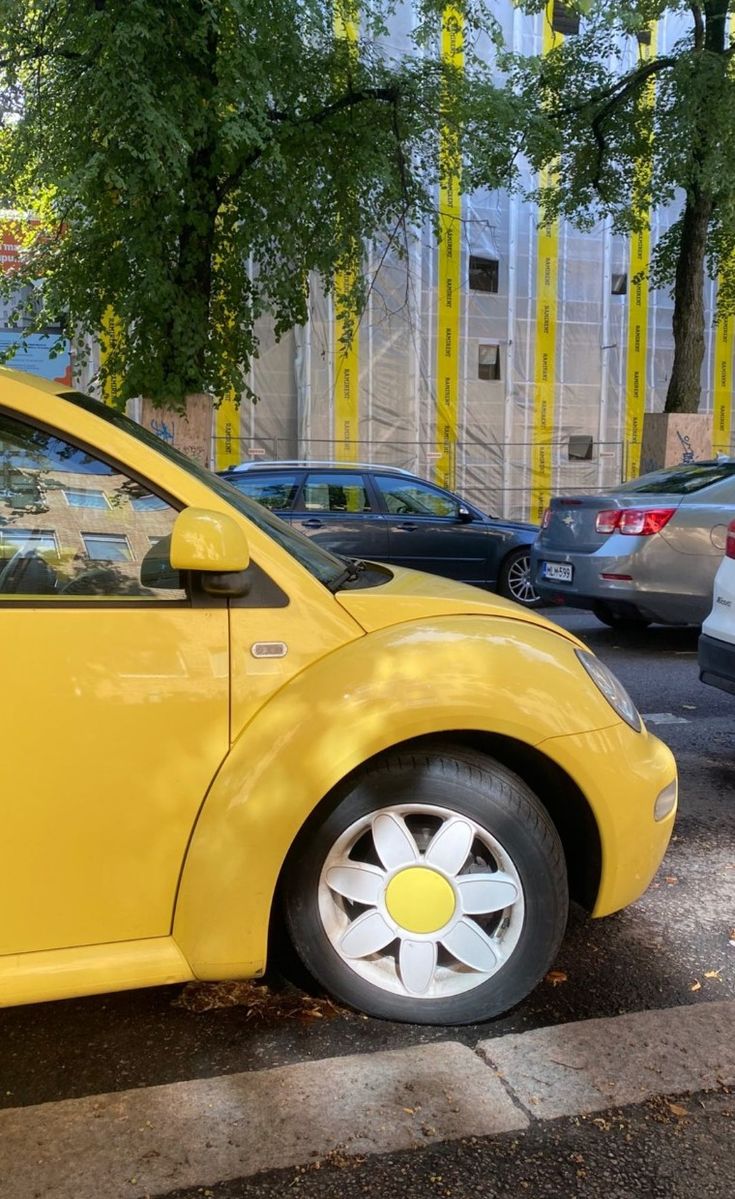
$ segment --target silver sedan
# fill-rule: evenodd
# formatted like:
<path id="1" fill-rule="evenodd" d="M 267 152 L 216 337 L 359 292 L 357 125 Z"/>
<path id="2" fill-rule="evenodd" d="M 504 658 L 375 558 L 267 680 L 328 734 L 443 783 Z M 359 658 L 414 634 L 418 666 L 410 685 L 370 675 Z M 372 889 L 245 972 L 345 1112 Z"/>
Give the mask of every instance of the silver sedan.
<path id="1" fill-rule="evenodd" d="M 611 626 L 659 623 L 700 625 L 711 608 L 714 575 L 725 551 L 728 524 L 735 514 L 735 461 L 721 459 L 678 466 L 642 476 L 603 495 L 554 497 L 544 515 L 541 530 L 532 550 L 532 580 L 543 602 L 591 609 L 601 621 Z"/>

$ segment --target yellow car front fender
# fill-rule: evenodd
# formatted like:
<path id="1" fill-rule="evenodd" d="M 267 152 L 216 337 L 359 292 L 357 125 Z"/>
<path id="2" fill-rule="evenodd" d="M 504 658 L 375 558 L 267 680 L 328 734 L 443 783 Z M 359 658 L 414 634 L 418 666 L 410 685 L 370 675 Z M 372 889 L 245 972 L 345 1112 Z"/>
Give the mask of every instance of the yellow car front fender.
<path id="1" fill-rule="evenodd" d="M 198 978 L 249 977 L 264 969 L 271 906 L 283 862 L 305 820 L 340 781 L 383 750 L 421 736 L 469 730 L 504 735 L 534 746 L 545 740 L 601 729 L 620 722 L 577 660 L 572 642 L 558 633 L 512 619 L 460 616 L 404 623 L 358 638 L 308 667 L 273 696 L 240 733 L 213 784 L 196 823 L 184 865 L 175 912 L 173 935 Z"/>

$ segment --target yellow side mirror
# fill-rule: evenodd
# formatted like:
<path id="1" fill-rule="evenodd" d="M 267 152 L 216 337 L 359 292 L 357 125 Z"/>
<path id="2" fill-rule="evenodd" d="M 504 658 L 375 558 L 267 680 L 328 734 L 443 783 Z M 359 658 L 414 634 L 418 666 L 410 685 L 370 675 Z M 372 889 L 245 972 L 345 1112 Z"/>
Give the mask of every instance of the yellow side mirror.
<path id="1" fill-rule="evenodd" d="M 247 537 L 239 523 L 229 515 L 211 510 L 189 507 L 178 514 L 173 526 L 170 548 L 170 563 L 173 570 L 219 573 L 238 572 L 246 570 L 250 561 Z"/>

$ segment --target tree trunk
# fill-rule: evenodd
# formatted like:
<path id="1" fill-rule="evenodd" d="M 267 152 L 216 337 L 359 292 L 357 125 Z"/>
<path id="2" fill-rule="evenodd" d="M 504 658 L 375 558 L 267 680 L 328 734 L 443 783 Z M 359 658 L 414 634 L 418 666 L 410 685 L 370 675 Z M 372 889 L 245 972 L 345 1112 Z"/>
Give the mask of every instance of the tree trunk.
<path id="1" fill-rule="evenodd" d="M 671 377 L 669 383 L 665 407 L 666 412 L 697 413 L 701 391 L 701 371 L 705 348 L 704 327 L 704 302 L 705 256 L 708 230 L 712 209 L 711 196 L 698 190 L 688 195 L 682 221 L 681 245 L 677 266 L 674 293 L 673 333 L 675 350 Z"/>

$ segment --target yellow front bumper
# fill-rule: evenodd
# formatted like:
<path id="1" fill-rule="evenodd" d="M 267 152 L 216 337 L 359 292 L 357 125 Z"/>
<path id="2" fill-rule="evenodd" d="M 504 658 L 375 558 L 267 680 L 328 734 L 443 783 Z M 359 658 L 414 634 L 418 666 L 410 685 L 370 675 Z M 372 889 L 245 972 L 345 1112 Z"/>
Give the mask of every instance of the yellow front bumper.
<path id="1" fill-rule="evenodd" d="M 559 765 L 578 785 L 590 804 L 599 829 L 602 857 L 600 886 L 592 914 L 596 917 L 608 915 L 623 908 L 641 896 L 651 882 L 665 854 L 675 822 L 676 802 L 663 820 L 654 819 L 654 806 L 659 793 L 677 779 L 676 763 L 669 748 L 648 732 L 637 733 L 621 722 L 608 728 L 590 733 L 552 738 L 538 746 L 539 750 Z"/>

